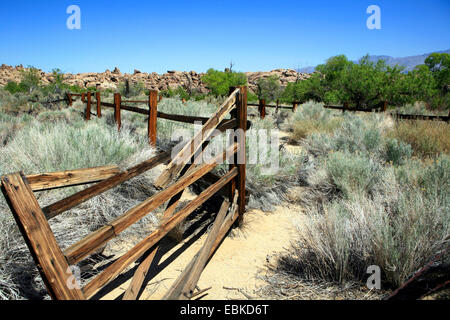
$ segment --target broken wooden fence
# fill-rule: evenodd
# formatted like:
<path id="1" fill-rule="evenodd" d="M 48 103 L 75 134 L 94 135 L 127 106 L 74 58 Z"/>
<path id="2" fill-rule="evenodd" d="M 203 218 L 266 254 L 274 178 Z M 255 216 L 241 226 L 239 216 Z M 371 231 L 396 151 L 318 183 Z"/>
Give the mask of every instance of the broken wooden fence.
<path id="1" fill-rule="evenodd" d="M 171 151 L 163 152 L 125 171 L 120 172 L 117 167 L 109 166 L 27 176 L 20 172 L 6 175 L 1 178 L 2 191 L 52 298 L 64 300 L 81 299 L 89 299 L 120 275 L 128 266 L 143 258 L 132 279 L 123 299 L 137 299 L 146 275 L 155 255 L 159 241 L 192 213 L 213 196 L 219 193 L 225 195 L 222 205 L 203 247 L 164 297 L 168 299 L 187 299 L 200 294 L 193 291 L 207 261 L 217 248 L 232 225 L 241 220 L 245 211 L 245 132 L 247 128 L 247 87 L 237 87 L 230 90 L 230 95 L 214 115 L 205 120 L 200 136 L 194 137 L 176 156 L 171 158 Z M 155 167 L 170 160 L 168 167 L 157 180 L 156 185 L 162 189 L 138 205 L 64 250 L 59 247 L 48 221 L 102 193 Z M 119 234 L 166 202 L 168 202 L 158 228 L 130 250 L 104 269 L 83 287 L 72 286 L 74 277 L 70 267 L 84 260 Z M 215 128 L 222 132 L 226 129 L 241 129 L 244 134 L 230 136 L 230 145 L 226 150 L 207 163 L 198 164 L 195 160 L 202 155 L 204 149 L 198 150 L 194 141 L 200 139 L 202 148 L 207 146 L 210 135 Z M 91 186 L 51 205 L 41 208 L 33 192 L 76 185 L 93 184 Z M 209 175 L 208 181 L 215 180 L 195 198 L 176 212 L 177 205 L 185 189 Z M 231 160 L 228 171 L 221 177 L 216 177 L 210 172 L 225 160 Z M 179 158 L 191 159 L 187 164 L 178 162 Z M 150 106 L 157 95 L 150 94 Z M 92 95 L 88 94 L 84 98 L 88 103 Z M 231 114 L 231 119 L 225 120 L 226 114 Z M 97 98 L 97 106 L 102 105 L 101 101 Z"/>

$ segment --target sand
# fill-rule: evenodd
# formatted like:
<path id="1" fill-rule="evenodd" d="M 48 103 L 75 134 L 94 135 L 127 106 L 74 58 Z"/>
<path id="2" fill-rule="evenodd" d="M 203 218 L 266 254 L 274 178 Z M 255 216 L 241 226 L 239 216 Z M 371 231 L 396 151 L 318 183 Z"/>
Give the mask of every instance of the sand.
<path id="1" fill-rule="evenodd" d="M 259 210 L 251 210 L 246 213 L 243 227 L 232 231 L 228 237 L 224 240 L 207 265 L 200 278 L 198 285 L 200 289 L 211 288 L 202 299 L 249 299 L 258 297 L 258 291 L 265 283 L 257 277 L 267 271 L 266 265 L 278 255 L 287 250 L 291 241 L 295 238 L 295 228 L 292 220 L 299 215 L 300 208 L 286 204 L 278 207 L 271 213 L 265 213 Z M 162 245 L 167 248 L 173 247 L 159 258 L 159 262 L 157 268 L 152 268 L 154 273 L 147 277 L 145 289 L 139 298 L 144 300 L 161 299 L 179 275 L 202 246 L 207 236 L 206 233 L 193 243 L 188 239 L 174 246 L 174 240 L 168 240 Z M 130 279 L 108 294 L 102 299 L 118 299 L 126 290 L 131 280 Z"/>

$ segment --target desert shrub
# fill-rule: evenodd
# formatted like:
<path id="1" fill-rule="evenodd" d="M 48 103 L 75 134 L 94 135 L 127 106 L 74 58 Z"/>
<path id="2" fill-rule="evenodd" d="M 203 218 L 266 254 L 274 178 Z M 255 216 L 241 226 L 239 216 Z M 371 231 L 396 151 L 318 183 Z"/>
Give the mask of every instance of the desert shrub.
<path id="1" fill-rule="evenodd" d="M 64 122 L 50 123 L 44 123 L 34 122 L 27 126 L 8 143 L 0 152 L 0 174 L 22 170 L 26 174 L 57 171 L 91 167 L 117 163 L 125 159 L 137 151 L 139 147 L 145 145 L 145 141 L 140 141 L 123 131 L 119 134 L 114 127 L 105 126 L 100 119 L 87 122 L 81 120 L 70 125 Z"/>
<path id="2" fill-rule="evenodd" d="M 323 170 L 322 179 L 330 185 L 336 184 L 337 188 L 325 188 L 317 183 L 312 190 L 317 193 L 343 191 L 341 196 L 327 197 L 325 193 L 320 197 L 323 206 L 321 211 L 316 205 L 306 206 L 307 219 L 301 219 L 300 238 L 290 256 L 281 258 L 281 269 L 294 273 L 301 278 L 340 282 L 365 281 L 367 267 L 371 265 L 380 265 L 385 287 L 397 287 L 436 253 L 449 243 L 448 236 L 450 232 L 450 216 L 448 212 L 450 185 L 448 181 L 450 158 L 443 156 L 429 165 L 416 160 L 409 160 L 403 165 L 396 167 L 381 167 L 373 163 L 370 159 L 345 157 L 341 155 L 333 155 L 331 164 L 328 160 L 323 169 L 315 168 L 316 171 Z M 309 177 L 310 181 L 319 181 L 317 172 L 314 177 Z M 376 172 L 372 171 L 371 166 L 377 167 Z M 360 191 L 372 189 L 370 193 Z M 306 201 L 313 199 L 306 197 Z"/>
<path id="3" fill-rule="evenodd" d="M 337 190 L 341 192 L 343 199 L 350 199 L 354 197 L 367 196 L 373 194 L 380 180 L 381 167 L 379 163 L 370 158 L 360 155 L 343 152 L 332 152 L 326 161 L 325 166 L 327 172 L 331 183 L 335 186 Z"/>
<path id="4" fill-rule="evenodd" d="M 390 137 L 395 138 L 411 145 L 413 150 L 414 155 L 421 157 L 433 157 L 442 153 L 448 153 L 450 149 L 450 128 L 448 124 L 444 122 L 418 121 L 400 121 L 386 134 Z"/>
<path id="5" fill-rule="evenodd" d="M 397 287 L 435 254 L 448 245 L 450 232 L 449 197 L 450 185 L 448 181 L 450 158 L 442 152 L 437 158 L 423 161 L 411 157 L 415 146 L 392 134 L 402 123 L 393 124 L 388 117 L 375 114 L 363 115 L 345 114 L 340 127 L 329 133 L 326 129 L 311 133 L 303 140 L 303 153 L 301 158 L 301 168 L 297 171 L 299 184 L 304 187 L 301 200 L 308 216 L 300 218 L 299 229 L 299 238 L 289 255 L 280 258 L 279 271 L 290 273 L 302 279 L 341 282 L 365 281 L 367 266 L 380 265 L 385 287 Z M 295 116 L 315 119 L 304 110 L 300 110 L 304 114 Z M 320 119 L 319 111 L 315 116 Z"/>
<path id="6" fill-rule="evenodd" d="M 136 82 L 127 80 L 126 78 L 125 82 L 120 83 L 118 87 L 118 92 L 122 95 L 128 98 L 138 96 L 144 93 L 145 89 L 145 86 L 143 82 L 138 81 Z"/>
<path id="7" fill-rule="evenodd" d="M 117 164 L 122 170 L 153 156 L 154 151 L 144 139 L 132 135 L 125 123 L 119 134 L 114 126 L 109 126 L 102 120 L 93 120 L 87 123 L 81 120 L 72 124 L 64 122 L 48 123 L 40 123 L 35 120 L 16 132 L 15 136 L 6 146 L 0 147 L 0 175 L 11 172 L 22 171 L 26 173 L 38 173 L 113 164 Z M 155 193 L 152 182 L 157 175 L 154 169 L 82 204 L 49 221 L 51 227 L 59 244 L 63 250 L 143 201 Z M 45 288 L 22 237 L 2 196 L 0 200 L 0 299 L 39 299 L 48 298 Z M 127 238 L 138 240 L 153 230 L 158 223 L 159 209 L 154 214 L 150 214 L 119 236 L 117 242 Z M 38 202 L 43 207 L 85 187 L 73 187 L 42 192 L 38 193 Z M 99 272 L 92 266 L 101 261 L 92 256 L 88 261 L 86 272 L 82 274 L 84 284 Z M 106 250 L 114 250 L 108 245 Z"/>
<path id="8" fill-rule="evenodd" d="M 337 113 L 327 109 L 323 108 L 323 104 L 310 101 L 299 106 L 293 117 L 290 121 L 290 126 L 292 133 L 292 139 L 297 140 L 303 139 L 310 135 L 310 134 L 320 132 L 331 133 L 341 126 L 343 119 L 337 115 Z"/>
<path id="9" fill-rule="evenodd" d="M 394 165 L 398 165 L 402 164 L 405 160 L 409 159 L 412 155 L 412 149 L 410 145 L 406 144 L 401 141 L 400 142 L 395 139 L 387 139 L 386 144 L 386 156 L 385 158 L 386 162 L 390 162 L 394 164 Z"/>

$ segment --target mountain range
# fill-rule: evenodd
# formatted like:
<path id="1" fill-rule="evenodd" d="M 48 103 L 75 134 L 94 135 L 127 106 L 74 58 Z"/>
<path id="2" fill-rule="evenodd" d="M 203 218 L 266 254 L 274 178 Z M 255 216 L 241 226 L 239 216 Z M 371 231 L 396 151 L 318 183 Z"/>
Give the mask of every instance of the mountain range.
<path id="1" fill-rule="evenodd" d="M 383 55 L 373 55 L 369 56 L 370 60 L 376 63 L 378 60 L 382 59 L 386 61 L 389 66 L 399 65 L 405 67 L 405 72 L 413 70 L 417 65 L 424 64 L 425 59 L 432 53 L 428 53 L 426 54 L 413 56 L 401 57 L 395 57 Z M 311 73 L 315 71 L 315 67 L 306 67 L 298 69 L 298 72 L 307 73 Z M 442 51 L 435 51 L 441 53 L 445 53 L 450 54 L 450 49 Z M 353 62 L 358 62 L 357 60 Z"/>

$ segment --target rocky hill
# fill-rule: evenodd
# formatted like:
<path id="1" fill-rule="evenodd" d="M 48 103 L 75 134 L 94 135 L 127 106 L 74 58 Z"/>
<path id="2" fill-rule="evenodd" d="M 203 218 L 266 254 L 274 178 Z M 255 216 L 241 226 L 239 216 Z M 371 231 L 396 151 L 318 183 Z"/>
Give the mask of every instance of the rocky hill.
<path id="1" fill-rule="evenodd" d="M 123 74 L 117 67 L 113 71 L 107 70 L 102 73 L 86 73 L 72 74 L 68 73 L 64 74 L 64 82 L 73 85 L 77 85 L 84 88 L 91 87 L 95 87 L 99 89 L 116 89 L 119 84 L 127 79 L 131 82 L 142 82 L 147 89 L 165 90 L 169 88 L 175 89 L 179 86 L 189 89 L 204 93 L 208 92 L 205 85 L 201 80 L 203 74 L 192 71 L 169 71 L 165 74 L 147 73 L 135 70 L 133 74 Z M 305 73 L 300 73 L 291 69 L 276 69 L 276 70 L 265 72 L 246 72 L 249 84 L 249 88 L 254 92 L 256 88 L 256 81 L 260 78 L 275 75 L 280 79 L 282 86 L 286 86 L 288 82 L 294 82 L 298 79 L 303 80 L 310 76 Z M 0 68 L 0 86 L 4 86 L 10 81 L 20 82 L 21 78 L 20 70 L 24 69 L 22 65 L 14 67 L 3 64 Z M 46 73 L 40 70 L 41 78 L 43 83 L 47 84 L 54 81 L 54 76 L 50 73 Z"/>

